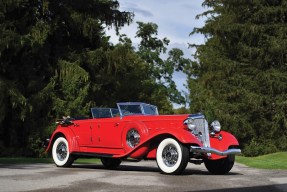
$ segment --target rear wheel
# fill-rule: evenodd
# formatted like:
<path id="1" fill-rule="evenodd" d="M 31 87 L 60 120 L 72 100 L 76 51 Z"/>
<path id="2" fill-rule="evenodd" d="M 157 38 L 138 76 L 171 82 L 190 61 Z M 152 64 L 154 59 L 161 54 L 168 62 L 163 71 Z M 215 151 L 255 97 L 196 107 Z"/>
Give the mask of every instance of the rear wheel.
<path id="1" fill-rule="evenodd" d="M 110 158 L 101 158 L 101 161 L 102 163 L 106 169 L 115 169 L 120 165 L 121 161 L 120 159 Z"/>
<path id="2" fill-rule="evenodd" d="M 186 167 L 189 160 L 189 153 L 188 148 L 172 138 L 167 138 L 162 141 L 159 145 L 157 150 L 156 157 L 157 164 L 161 171 L 167 174 L 179 174 L 184 171 Z"/>
<path id="3" fill-rule="evenodd" d="M 210 173 L 215 174 L 221 175 L 222 174 L 227 174 L 232 168 L 234 164 L 235 159 L 235 155 L 229 155 L 225 158 L 224 158 L 216 160 L 210 160 L 208 159 L 204 160 L 204 162 L 205 166 Z"/>
<path id="4" fill-rule="evenodd" d="M 67 167 L 71 166 L 74 160 L 74 159 L 69 153 L 69 146 L 67 140 L 63 137 L 58 137 L 53 144 L 52 152 L 52 156 L 55 164 L 59 167 Z"/>

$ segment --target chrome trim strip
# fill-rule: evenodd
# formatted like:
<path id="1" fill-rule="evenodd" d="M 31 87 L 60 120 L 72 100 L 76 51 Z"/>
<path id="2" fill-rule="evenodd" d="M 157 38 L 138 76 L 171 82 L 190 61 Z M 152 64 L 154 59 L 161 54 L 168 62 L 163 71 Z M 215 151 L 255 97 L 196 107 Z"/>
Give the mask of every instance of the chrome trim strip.
<path id="1" fill-rule="evenodd" d="M 190 152 L 208 153 L 211 153 L 216 154 L 222 156 L 226 156 L 232 154 L 237 154 L 235 155 L 241 154 L 241 150 L 239 149 L 229 149 L 224 151 L 220 151 L 216 149 L 207 147 L 203 147 L 191 146 L 190 148 Z"/>

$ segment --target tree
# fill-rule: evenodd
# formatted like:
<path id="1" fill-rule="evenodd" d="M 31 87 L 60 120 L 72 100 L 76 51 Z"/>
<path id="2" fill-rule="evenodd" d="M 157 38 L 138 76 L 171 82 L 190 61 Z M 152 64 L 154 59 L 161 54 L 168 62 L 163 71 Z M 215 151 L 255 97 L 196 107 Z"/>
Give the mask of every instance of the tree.
<path id="1" fill-rule="evenodd" d="M 95 95 L 97 102 L 105 106 L 110 106 L 119 101 L 142 101 L 154 104 L 158 106 L 161 114 L 173 113 L 172 106 L 172 102 L 182 103 L 184 99 L 178 91 L 172 78 L 172 76 L 175 70 L 180 71 L 190 60 L 183 58 L 183 52 L 178 49 L 174 49 L 170 50 L 166 60 L 161 58 L 161 54 L 165 53 L 168 40 L 167 39 L 161 40 L 157 38 L 157 25 L 152 23 L 145 23 L 139 22 L 137 34 L 141 41 L 137 50 L 134 48 L 130 39 L 124 35 L 119 36 L 119 43 L 106 51 L 101 50 L 96 54 L 97 62 L 102 63 L 107 63 L 108 67 L 100 69 L 100 74 L 107 74 L 106 77 L 100 76 L 95 73 L 90 76 L 98 78 L 94 80 L 100 87 L 91 95 Z M 96 62 L 94 61 L 88 65 Z"/>
<path id="2" fill-rule="evenodd" d="M 172 113 L 172 102 L 183 103 L 183 98 L 176 89 L 172 76 L 174 70 L 182 70 L 190 61 L 184 58 L 181 50 L 177 49 L 171 50 L 166 60 L 161 59 L 160 55 L 166 51 L 167 39 L 161 40 L 157 38 L 157 25 L 139 23 L 138 37 L 143 39 L 138 50 L 133 47 L 131 40 L 124 36 L 120 36 L 120 43 L 116 45 L 111 44 L 105 33 L 106 28 L 115 27 L 116 31 L 125 24 L 132 22 L 133 14 L 129 12 L 119 11 L 119 2 L 112 0 L 87 0 L 84 4 L 78 0 L 44 0 L 8 0 L 0 2 L 0 89 L 1 93 L 0 98 L 0 156 L 9 155 L 24 155 L 35 156 L 41 154 L 41 139 L 49 136 L 55 127 L 54 120 L 69 115 L 73 117 L 84 116 L 89 116 L 90 107 L 99 106 L 112 106 L 119 101 L 143 101 L 158 105 L 162 113 Z"/>
<path id="3" fill-rule="evenodd" d="M 165 61 L 162 57 L 163 54 L 166 54 L 167 48 L 170 41 L 166 38 L 161 39 L 157 39 L 158 27 L 155 23 L 149 23 L 137 22 L 138 26 L 138 30 L 136 36 L 141 39 L 138 49 L 138 53 L 141 58 L 146 62 L 149 67 L 148 73 L 150 74 L 150 78 L 154 80 L 157 84 L 157 93 L 153 93 L 156 95 L 160 94 L 164 98 L 166 95 L 170 101 L 176 103 L 181 104 L 185 103 L 185 99 L 177 89 L 175 83 L 172 78 L 175 71 L 182 71 L 184 67 L 190 63 L 190 60 L 183 57 L 183 53 L 182 50 L 175 48 L 169 51 L 167 59 Z M 160 104 L 160 101 L 156 102 Z M 163 102 L 168 102 L 167 100 Z"/>
<path id="4" fill-rule="evenodd" d="M 0 98 L 1 104 L 0 111 L 1 115 L 0 122 L 0 149 L 15 148 L 24 149 L 28 146 L 34 146 L 33 141 L 43 135 L 48 125 L 60 115 L 59 111 L 76 115 L 86 109 L 90 102 L 89 94 L 91 88 L 90 66 L 84 65 L 94 56 L 90 54 L 100 48 L 108 49 L 110 45 L 103 29 L 108 26 L 118 28 L 132 21 L 133 13 L 118 11 L 119 2 L 110 0 L 89 0 L 84 3 L 77 0 L 64 1 L 40 0 L 8 0 L 0 2 L 0 89 L 2 94 Z M 28 148 L 23 152 L 26 154 L 32 151 Z"/>
<path id="5" fill-rule="evenodd" d="M 286 35 L 287 29 L 286 25 L 287 1 L 254 1 L 242 0 L 238 1 L 218 0 L 206 1 L 202 4 L 210 9 L 199 16 L 206 16 L 207 20 L 204 27 L 194 29 L 192 33 L 200 33 L 204 35 L 206 39 L 206 44 L 197 46 L 196 59 L 189 71 L 189 84 L 191 105 L 190 106 L 192 110 L 203 110 L 211 117 L 221 119 L 226 128 L 238 136 L 241 144 L 244 148 L 244 153 L 248 155 L 257 155 L 287 149 L 286 99 L 287 81 L 286 53 L 287 39 Z"/>

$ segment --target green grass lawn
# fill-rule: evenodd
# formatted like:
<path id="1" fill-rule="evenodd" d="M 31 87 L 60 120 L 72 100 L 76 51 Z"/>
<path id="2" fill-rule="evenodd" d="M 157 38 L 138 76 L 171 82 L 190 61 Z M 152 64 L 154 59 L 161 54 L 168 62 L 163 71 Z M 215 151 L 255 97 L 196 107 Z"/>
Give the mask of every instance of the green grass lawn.
<path id="1" fill-rule="evenodd" d="M 236 162 L 244 164 L 250 167 L 258 168 L 263 169 L 287 169 L 287 152 L 277 152 L 279 153 L 275 153 L 261 156 L 255 157 L 250 157 L 236 156 Z"/>

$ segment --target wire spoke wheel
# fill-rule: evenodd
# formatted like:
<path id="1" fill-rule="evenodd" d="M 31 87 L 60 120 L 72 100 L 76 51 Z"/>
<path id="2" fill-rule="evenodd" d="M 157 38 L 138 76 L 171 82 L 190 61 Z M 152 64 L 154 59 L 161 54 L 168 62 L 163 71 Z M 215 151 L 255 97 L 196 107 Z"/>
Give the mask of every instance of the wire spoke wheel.
<path id="1" fill-rule="evenodd" d="M 171 167 L 175 165 L 178 160 L 178 152 L 175 146 L 171 144 L 169 145 L 167 145 L 163 150 L 162 154 L 163 162 L 164 162 L 166 166 Z"/>
<path id="2" fill-rule="evenodd" d="M 57 158 L 61 161 L 63 161 L 67 156 L 67 147 L 65 143 L 64 142 L 60 142 L 57 146 L 56 152 L 57 156 Z"/>
<path id="3" fill-rule="evenodd" d="M 158 167 L 162 170 L 161 171 L 167 174 L 178 174 L 182 173 L 185 169 L 189 160 L 189 152 L 188 148 L 180 143 L 176 140 L 172 138 L 166 138 L 160 143 L 157 149 L 156 155 L 156 159 Z"/>
<path id="4" fill-rule="evenodd" d="M 66 138 L 62 137 L 58 137 L 53 144 L 52 152 L 52 156 L 55 164 L 59 167 L 68 167 L 73 163 L 74 159 L 69 153 L 69 146 L 67 141 Z"/>

